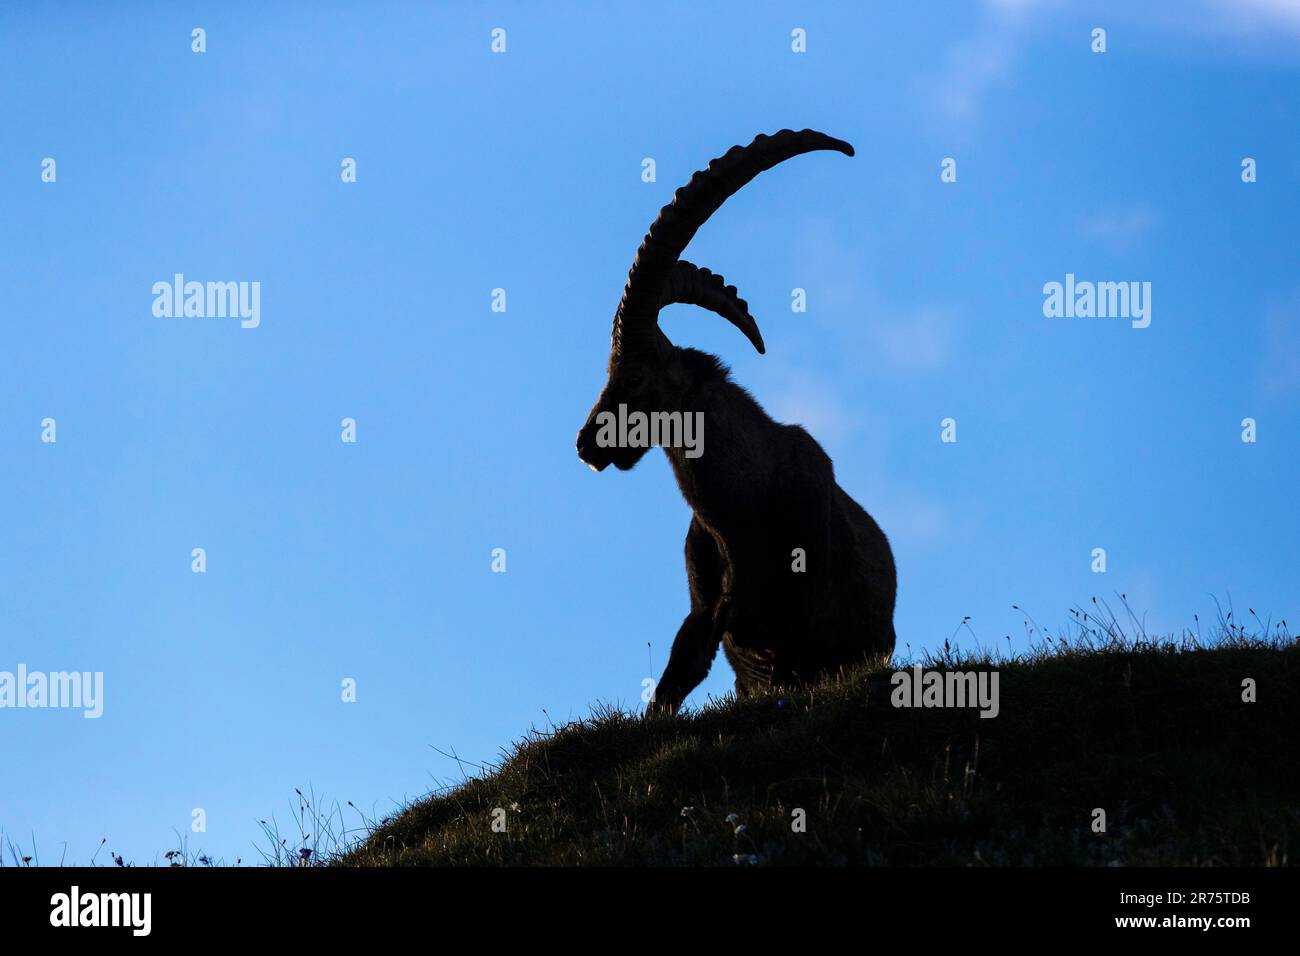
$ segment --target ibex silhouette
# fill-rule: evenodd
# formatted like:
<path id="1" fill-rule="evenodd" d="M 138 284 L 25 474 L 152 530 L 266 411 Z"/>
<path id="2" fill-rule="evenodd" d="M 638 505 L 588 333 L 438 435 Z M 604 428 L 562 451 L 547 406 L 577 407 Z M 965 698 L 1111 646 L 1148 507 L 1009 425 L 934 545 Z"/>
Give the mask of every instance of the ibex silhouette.
<path id="1" fill-rule="evenodd" d="M 659 213 L 636 254 L 613 324 L 608 380 L 577 438 L 578 457 L 599 472 L 611 463 L 624 470 L 634 467 L 647 447 L 621 447 L 599 441 L 602 413 L 618 414 L 619 405 L 645 414 L 702 412 L 708 435 L 703 454 L 691 458 L 680 448 L 664 447 L 683 496 L 694 512 L 684 545 L 691 609 L 679 630 L 649 709 L 673 712 L 707 675 L 720 643 L 736 674 L 737 694 L 812 679 L 866 659 L 886 657 L 894 648 L 895 565 L 887 538 L 872 518 L 836 483 L 831 460 L 803 427 L 774 422 L 714 355 L 674 346 L 658 326 L 659 311 L 669 303 L 690 303 L 712 310 L 739 328 L 761 354 L 766 347 L 745 302 L 722 278 L 679 258 L 698 229 L 727 199 L 763 171 L 797 155 L 825 148 L 853 156 L 851 145 L 818 132 L 784 130 L 730 150 L 694 176 Z"/>

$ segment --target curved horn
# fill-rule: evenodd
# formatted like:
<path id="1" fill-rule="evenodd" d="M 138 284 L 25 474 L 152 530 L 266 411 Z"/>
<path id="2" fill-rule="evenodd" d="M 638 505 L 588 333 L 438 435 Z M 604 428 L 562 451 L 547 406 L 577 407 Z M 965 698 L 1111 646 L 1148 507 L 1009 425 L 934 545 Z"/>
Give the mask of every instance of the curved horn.
<path id="1" fill-rule="evenodd" d="M 684 260 L 677 260 L 661 293 L 659 307 L 680 303 L 700 306 L 721 316 L 741 330 L 760 354 L 765 353 L 765 346 L 757 322 L 750 316 L 746 301 L 739 298 L 736 288 L 725 284 L 723 277 Z"/>
<path id="2" fill-rule="evenodd" d="M 732 195 L 761 173 L 792 157 L 816 150 L 832 149 L 852 157 L 854 150 L 848 143 L 812 130 L 795 131 L 783 130 L 771 136 L 760 134 L 747 147 L 734 146 L 725 155 L 710 162 L 705 170 L 697 171 L 688 184 L 678 189 L 672 202 L 661 210 L 638 249 L 613 323 L 612 350 L 617 355 L 627 346 L 654 348 L 658 338 L 656 334 L 661 291 L 670 278 L 670 271 L 700 226 Z"/>

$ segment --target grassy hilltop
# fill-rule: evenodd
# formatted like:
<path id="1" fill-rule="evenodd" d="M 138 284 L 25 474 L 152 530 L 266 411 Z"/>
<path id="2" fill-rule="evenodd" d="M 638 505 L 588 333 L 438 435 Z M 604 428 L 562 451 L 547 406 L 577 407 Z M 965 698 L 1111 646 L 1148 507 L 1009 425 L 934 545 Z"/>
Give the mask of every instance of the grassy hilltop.
<path id="1" fill-rule="evenodd" d="M 586 720 L 526 737 L 491 773 L 411 805 L 333 861 L 342 865 L 642 864 L 741 865 L 819 864 L 1104 865 L 1287 864 L 1300 848 L 1300 644 L 1284 631 L 1261 640 L 1231 626 L 1211 647 L 1192 641 L 1127 640 L 1095 631 L 1016 660 L 942 657 L 926 667 L 999 670 L 1000 714 L 983 720 L 976 709 L 904 709 L 891 706 L 890 670 L 866 670 L 811 688 L 716 704 L 680 717 L 647 719 L 605 707 Z M 1092 832 L 1093 809 L 1106 810 L 1106 833 Z M 1242 702 L 1244 678 L 1256 681 L 1257 702 Z M 795 808 L 805 811 L 806 832 L 792 829 Z M 504 809 L 505 833 L 491 829 L 496 808 Z"/>

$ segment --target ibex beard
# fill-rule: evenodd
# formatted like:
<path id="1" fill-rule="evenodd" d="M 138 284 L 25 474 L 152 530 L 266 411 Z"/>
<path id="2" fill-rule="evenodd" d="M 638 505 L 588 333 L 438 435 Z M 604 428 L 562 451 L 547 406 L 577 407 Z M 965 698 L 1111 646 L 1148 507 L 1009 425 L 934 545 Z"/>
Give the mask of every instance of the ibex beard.
<path id="1" fill-rule="evenodd" d="M 853 156 L 850 144 L 810 130 L 784 131 L 733 148 L 694 176 L 661 211 L 638 250 L 613 322 L 607 383 L 577 437 L 578 457 L 594 469 L 634 467 L 651 445 L 600 441 L 610 416 L 693 412 L 709 422 L 709 453 L 690 457 L 684 447 L 663 447 L 692 516 L 684 548 L 691 610 L 679 629 L 649 709 L 672 713 L 707 675 L 720 645 L 735 672 L 737 695 L 813 680 L 859 663 L 888 658 L 894 647 L 895 564 L 887 538 L 872 518 L 836 484 L 831 459 L 803 427 L 774 422 L 714 355 L 673 345 L 658 325 L 659 310 L 671 303 L 695 304 L 718 314 L 740 329 L 762 355 L 764 342 L 744 300 L 721 277 L 679 258 L 697 230 L 728 198 L 763 171 L 797 155 L 825 148 Z"/>

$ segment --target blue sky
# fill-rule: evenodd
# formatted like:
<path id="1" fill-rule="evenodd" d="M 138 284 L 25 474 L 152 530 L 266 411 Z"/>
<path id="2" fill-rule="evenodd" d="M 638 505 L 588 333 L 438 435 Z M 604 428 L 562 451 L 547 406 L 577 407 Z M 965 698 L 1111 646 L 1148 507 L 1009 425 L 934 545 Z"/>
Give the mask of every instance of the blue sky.
<path id="1" fill-rule="evenodd" d="M 460 773 L 435 747 L 483 762 L 531 726 L 583 715 L 597 699 L 638 706 L 651 643 L 656 678 L 688 603 L 681 554 L 689 515 L 661 455 L 626 473 L 593 474 L 575 458 L 573 438 L 603 382 L 610 320 L 634 251 L 658 209 L 697 167 L 757 133 L 811 126 L 854 143 L 858 156 L 803 156 L 759 177 L 700 231 L 687 256 L 736 283 L 762 328 L 769 354 L 758 357 L 734 328 L 699 310 L 671 306 L 662 323 L 675 342 L 719 353 L 775 418 L 805 423 L 835 460 L 838 479 L 890 534 L 900 575 L 897 627 L 902 653 L 938 648 L 966 616 L 982 641 L 1025 648 L 1022 606 L 1048 629 L 1065 626 L 1069 607 L 1121 592 L 1157 633 L 1214 618 L 1215 599 L 1297 623 L 1295 479 L 1300 447 L 1300 287 L 1295 229 L 1300 202 L 1300 5 L 1282 0 L 1171 4 L 1146 10 L 1008 0 L 958 6 L 741 4 L 306 4 L 6 5 L 0 12 L 0 304 L 7 319 L 0 388 L 0 669 L 103 671 L 104 716 L 88 721 L 76 710 L 0 710 L 0 827 L 45 862 L 88 860 L 98 844 L 143 863 L 162 855 L 203 807 L 208 829 L 188 843 L 231 861 L 256 859 L 257 820 L 286 813 L 296 786 L 381 814 Z M 180 272 L 194 280 L 261 282 L 261 323 L 153 316 L 151 286 Z M 1042 286 L 1065 278 L 1152 283 L 1152 323 L 1044 317 Z M 732 677 L 722 658 L 691 703 L 728 691 Z M 1089 51 L 1095 26 L 1107 28 L 1107 53 Z M 790 311 L 793 287 L 807 289 L 808 312 Z M 1258 182 L 1241 182 L 1242 157 L 1257 160 Z M 342 418 L 356 418 L 357 443 L 340 441 Z M 506 549 L 508 573 L 491 573 L 492 549 Z M 340 181 L 343 157 L 357 160 L 357 183 Z M 192 548 L 206 549 L 207 573 L 191 573 Z M 489 51 L 492 28 L 506 29 L 506 53 Z M 191 52 L 192 28 L 207 30 L 207 53 Z M 957 182 L 939 181 L 944 157 L 957 160 Z M 957 443 L 939 441 L 945 417 L 957 420 Z M 807 30 L 807 53 L 790 51 L 793 28 Z M 1258 441 L 1240 441 L 1244 417 L 1257 419 Z M 1095 547 L 1107 549 L 1107 573 L 1090 571 Z M 57 420 L 57 443 L 40 441 L 44 418 Z M 57 181 L 41 182 L 43 158 L 56 159 Z M 357 702 L 340 701 L 343 679 L 356 680 Z M 656 160 L 657 182 L 641 181 L 643 158 Z M 489 309 L 496 287 L 506 289 L 507 312 Z"/>

